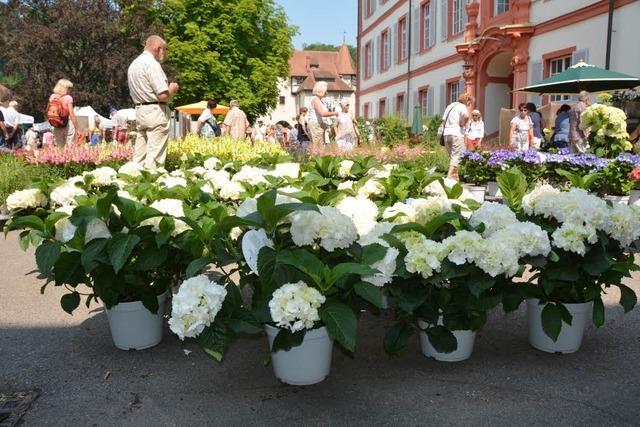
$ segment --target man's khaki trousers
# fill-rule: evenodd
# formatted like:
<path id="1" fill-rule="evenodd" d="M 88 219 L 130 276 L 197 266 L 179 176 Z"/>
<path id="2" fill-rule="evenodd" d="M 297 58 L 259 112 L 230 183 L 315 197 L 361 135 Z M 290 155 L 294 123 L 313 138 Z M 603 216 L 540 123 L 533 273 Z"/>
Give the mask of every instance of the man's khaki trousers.
<path id="1" fill-rule="evenodd" d="M 137 135 L 135 145 L 134 161 L 148 169 L 154 169 L 158 166 L 164 165 L 167 153 L 170 124 L 170 113 L 167 105 L 153 105 L 144 105 L 136 107 Z"/>

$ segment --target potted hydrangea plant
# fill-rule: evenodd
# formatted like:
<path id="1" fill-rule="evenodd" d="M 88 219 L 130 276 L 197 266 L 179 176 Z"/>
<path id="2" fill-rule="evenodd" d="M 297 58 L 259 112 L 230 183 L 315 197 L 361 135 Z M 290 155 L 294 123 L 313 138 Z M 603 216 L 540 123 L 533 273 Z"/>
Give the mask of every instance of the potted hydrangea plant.
<path id="1" fill-rule="evenodd" d="M 494 203 L 485 203 L 466 220 L 455 207 L 449 212 L 438 215 L 424 224 L 410 223 L 398 226 L 391 232 L 402 244 L 401 268 L 390 289 L 397 302 L 396 313 L 399 320 L 389 331 L 385 339 L 385 349 L 391 353 L 396 353 L 406 348 L 407 337 L 414 330 L 417 322 L 423 354 L 441 361 L 460 361 L 468 359 L 472 354 L 476 333 L 486 323 L 488 311 L 500 304 L 511 283 L 511 278 L 522 270 L 523 259 L 533 256 L 546 255 L 550 249 L 548 235 L 535 224 L 518 222 L 514 213 L 506 206 Z"/>
<path id="2" fill-rule="evenodd" d="M 540 225 L 550 234 L 553 249 L 547 257 L 540 257 L 531 263 L 534 273 L 524 295 L 528 297 L 529 340 L 533 347 L 548 352 L 572 353 L 579 349 L 589 314 L 597 327 L 604 325 L 605 313 L 602 295 L 610 286 L 618 286 L 621 295 L 620 302 L 626 313 L 635 306 L 637 298 L 633 290 L 623 284 L 623 279 L 630 276 L 630 272 L 637 269 L 633 255 L 628 252 L 629 245 L 640 237 L 640 211 L 635 207 L 617 203 L 607 202 L 580 189 L 562 191 L 545 185 L 535 189 L 522 199 L 522 210 L 527 219 Z"/>
<path id="3" fill-rule="evenodd" d="M 238 223 L 250 228 L 242 237 L 242 249 L 247 268 L 246 275 L 242 280 L 253 286 L 253 312 L 263 324 L 269 340 L 274 373 L 283 382 L 295 385 L 313 384 L 323 380 L 329 375 L 333 339 L 349 351 L 354 351 L 356 343 L 357 315 L 364 304 L 370 303 L 380 306 L 383 298 L 379 288 L 363 279 L 379 272 L 369 265 L 381 260 L 386 255 L 386 248 L 380 246 L 364 247 L 358 244 L 358 231 L 352 219 L 333 207 L 304 203 L 279 203 L 275 189 L 260 196 L 255 203 L 255 213 L 241 206 L 242 218 L 237 218 Z"/>

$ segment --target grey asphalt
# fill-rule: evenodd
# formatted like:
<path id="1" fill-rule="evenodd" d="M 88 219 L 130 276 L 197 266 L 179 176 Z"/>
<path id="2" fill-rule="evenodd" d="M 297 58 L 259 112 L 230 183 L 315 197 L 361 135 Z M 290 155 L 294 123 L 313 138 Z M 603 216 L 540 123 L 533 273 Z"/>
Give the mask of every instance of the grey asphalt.
<path id="1" fill-rule="evenodd" d="M 62 311 L 58 302 L 63 290 L 53 287 L 40 296 L 41 281 L 36 277 L 33 251 L 21 252 L 14 233 L 0 242 L 0 393 L 38 389 L 41 394 L 23 418 L 25 426 L 57 425 L 62 426 L 174 426 L 222 425 L 229 426 L 274 425 L 370 426 L 375 425 L 581 425 L 640 425 L 640 309 L 626 315 L 615 303 L 618 294 L 613 291 L 607 296 L 607 323 L 600 329 L 589 326 L 580 352 L 570 355 L 555 355 L 539 352 L 528 345 L 524 306 L 514 314 L 493 313 L 485 329 L 479 333 L 471 360 L 459 363 L 436 362 L 421 355 L 417 337 L 413 337 L 409 351 L 402 357 L 388 357 L 381 346 L 384 330 L 393 321 L 389 315 L 365 314 L 359 326 L 358 347 L 353 356 L 334 348 L 331 376 L 315 386 L 296 387 L 279 384 L 269 366 L 263 366 L 267 349 L 265 336 L 235 341 L 221 365 L 205 355 L 193 341 L 182 343 L 166 329 L 163 342 L 151 350 L 124 352 L 112 346 L 106 316 L 100 306 L 83 307 L 71 316 Z M 638 293 L 640 289 L 640 275 L 627 283 Z"/>

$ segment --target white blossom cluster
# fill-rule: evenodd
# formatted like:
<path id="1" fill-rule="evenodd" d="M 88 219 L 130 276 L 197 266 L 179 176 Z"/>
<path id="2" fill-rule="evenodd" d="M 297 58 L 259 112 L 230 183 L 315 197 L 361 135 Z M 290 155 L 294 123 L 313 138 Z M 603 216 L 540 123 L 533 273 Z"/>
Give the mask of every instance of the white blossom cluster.
<path id="1" fill-rule="evenodd" d="M 483 236 L 488 236 L 518 221 L 515 214 L 507 205 L 490 202 L 484 202 L 471 216 L 469 221 L 472 226 L 477 227 L 482 223 L 486 227 L 483 233 Z"/>
<path id="2" fill-rule="evenodd" d="M 524 211 L 528 214 L 556 220 L 560 225 L 552 234 L 552 242 L 554 246 L 583 256 L 587 249 L 587 244 L 595 244 L 598 240 L 598 231 L 604 232 L 619 243 L 624 248 L 640 237 L 640 212 L 633 207 L 620 204 L 608 205 L 606 201 L 588 193 L 582 189 L 574 188 L 567 192 L 554 191 L 544 187 L 540 187 L 523 198 Z"/>
<path id="3" fill-rule="evenodd" d="M 343 249 L 348 247 L 358 238 L 356 226 L 353 221 L 334 207 L 319 206 L 320 212 L 310 211 L 302 211 L 294 213 L 291 217 L 291 223 L 290 232 L 294 243 L 298 246 L 303 246 L 315 244 L 316 240 L 320 240 L 320 246 L 331 253 L 336 249 Z"/>
<path id="4" fill-rule="evenodd" d="M 162 199 L 156 201 L 151 204 L 151 207 L 159 211 L 164 214 L 172 216 L 175 220 L 174 221 L 175 227 L 172 233 L 172 236 L 176 236 L 191 228 L 183 221 L 176 218 L 185 217 L 182 201 L 177 199 Z M 163 217 L 154 217 L 144 220 L 141 224 L 141 226 L 152 225 L 154 232 L 160 232 L 159 224 Z"/>
<path id="5" fill-rule="evenodd" d="M 213 170 L 218 169 L 221 165 L 221 161 L 215 157 L 210 157 L 204 161 L 203 166 L 205 169 L 209 170 Z"/>
<path id="6" fill-rule="evenodd" d="M 271 172 L 265 169 L 247 165 L 245 165 L 233 176 L 232 181 L 235 182 L 239 182 L 246 183 L 254 186 L 263 183 L 267 183 L 267 180 L 263 177 Z"/>
<path id="7" fill-rule="evenodd" d="M 354 163 L 352 160 L 342 160 L 339 165 L 337 173 L 338 177 L 344 178 L 348 178 L 351 174 L 351 170 Z"/>
<path id="8" fill-rule="evenodd" d="M 314 328 L 314 324 L 320 320 L 318 308 L 327 300 L 317 289 L 310 287 L 302 281 L 295 283 L 286 283 L 274 292 L 272 298 L 269 302 L 271 317 L 278 327 L 289 329 L 292 332 L 296 332 L 306 329 Z"/>
<path id="9" fill-rule="evenodd" d="M 127 175 L 131 177 L 136 177 L 141 176 L 141 171 L 144 170 L 144 167 L 138 163 L 133 161 L 124 164 L 118 169 L 118 173 L 122 175 Z"/>
<path id="10" fill-rule="evenodd" d="M 278 177 L 298 178 L 300 174 L 300 163 L 290 162 L 288 163 L 280 163 L 276 164 L 274 170 L 268 173 L 268 174 L 273 176 Z"/>
<path id="11" fill-rule="evenodd" d="M 591 131 L 594 132 L 596 140 L 601 143 L 605 142 L 607 137 L 622 140 L 626 140 L 630 137 L 627 131 L 627 117 L 623 110 L 615 107 L 602 104 L 595 103 L 586 108 L 584 112 L 581 113 L 580 128 L 585 129 L 591 128 Z"/>
<path id="12" fill-rule="evenodd" d="M 360 187 L 357 192 L 358 196 L 369 198 L 374 198 L 378 196 L 385 195 L 386 191 L 383 185 L 375 178 L 371 178 L 366 181 L 363 186 Z"/>
<path id="13" fill-rule="evenodd" d="M 336 206 L 337 209 L 345 215 L 352 219 L 355 225 L 359 235 L 363 235 L 369 232 L 377 224 L 378 208 L 376 204 L 368 198 L 361 196 L 356 197 L 347 197 L 341 200 Z"/>
<path id="14" fill-rule="evenodd" d="M 83 175 L 89 175 L 93 177 L 92 184 L 94 186 L 100 187 L 114 184 L 116 180 L 117 176 L 117 172 L 113 168 L 104 166 L 97 168 L 89 172 L 84 172 Z"/>
<path id="15" fill-rule="evenodd" d="M 6 206 L 9 211 L 13 211 L 19 209 L 34 209 L 40 207 L 44 207 L 48 204 L 48 200 L 44 193 L 38 189 L 28 189 L 16 191 L 9 195 L 6 200 Z"/>
<path id="16" fill-rule="evenodd" d="M 384 210 L 383 215 L 383 219 L 393 219 L 393 222 L 398 223 L 416 222 L 421 224 L 425 224 L 434 218 L 445 213 L 453 211 L 453 206 L 458 201 L 449 199 L 445 197 L 435 196 L 435 197 L 412 199 L 408 200 L 404 203 L 398 202 Z"/>
<path id="17" fill-rule="evenodd" d="M 74 199 L 78 196 L 83 196 L 87 195 L 86 191 L 79 187 L 73 184 L 67 182 L 55 188 L 51 191 L 50 196 L 52 206 L 65 206 L 69 205 L 73 206 L 77 205 L 77 201 Z"/>
<path id="18" fill-rule="evenodd" d="M 209 280 L 206 275 L 199 275 L 186 280 L 181 284 L 177 294 L 173 295 L 171 316 L 169 320 L 170 329 L 182 340 L 186 337 L 195 338 L 208 326 L 212 323 L 220 310 L 227 294 L 226 289 L 222 286 Z"/>
<path id="19" fill-rule="evenodd" d="M 385 255 L 382 259 L 371 264 L 371 268 L 378 270 L 378 273 L 368 276 L 362 276 L 362 280 L 376 286 L 381 287 L 389 283 L 393 280 L 394 275 L 397 265 L 397 258 L 400 253 L 397 249 L 390 246 L 381 236 L 390 232 L 395 225 L 388 222 L 379 222 L 366 234 L 361 236 L 358 242 L 361 246 L 365 246 L 377 243 L 387 248 Z"/>
<path id="20" fill-rule="evenodd" d="M 415 232 L 402 233 L 401 238 L 407 249 L 407 254 L 404 259 L 405 266 L 408 272 L 420 274 L 424 278 L 429 278 L 436 272 L 440 272 L 441 263 L 445 256 L 444 248 L 442 244 L 428 239 L 422 234 Z"/>

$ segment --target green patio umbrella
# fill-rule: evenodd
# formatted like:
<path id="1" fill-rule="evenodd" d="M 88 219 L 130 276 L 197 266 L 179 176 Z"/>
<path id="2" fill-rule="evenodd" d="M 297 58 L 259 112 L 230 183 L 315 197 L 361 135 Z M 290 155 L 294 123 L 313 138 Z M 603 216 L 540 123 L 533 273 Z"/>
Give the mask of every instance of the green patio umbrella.
<path id="1" fill-rule="evenodd" d="M 524 92 L 540 94 L 576 94 L 583 90 L 590 92 L 597 92 L 630 89 L 640 86 L 640 78 L 610 70 L 603 69 L 580 61 L 575 65 L 562 72 L 528 86 L 514 90 L 514 92 Z"/>
<path id="2" fill-rule="evenodd" d="M 422 111 L 421 106 L 415 106 L 414 108 L 411 132 L 414 135 L 422 135 Z"/>

